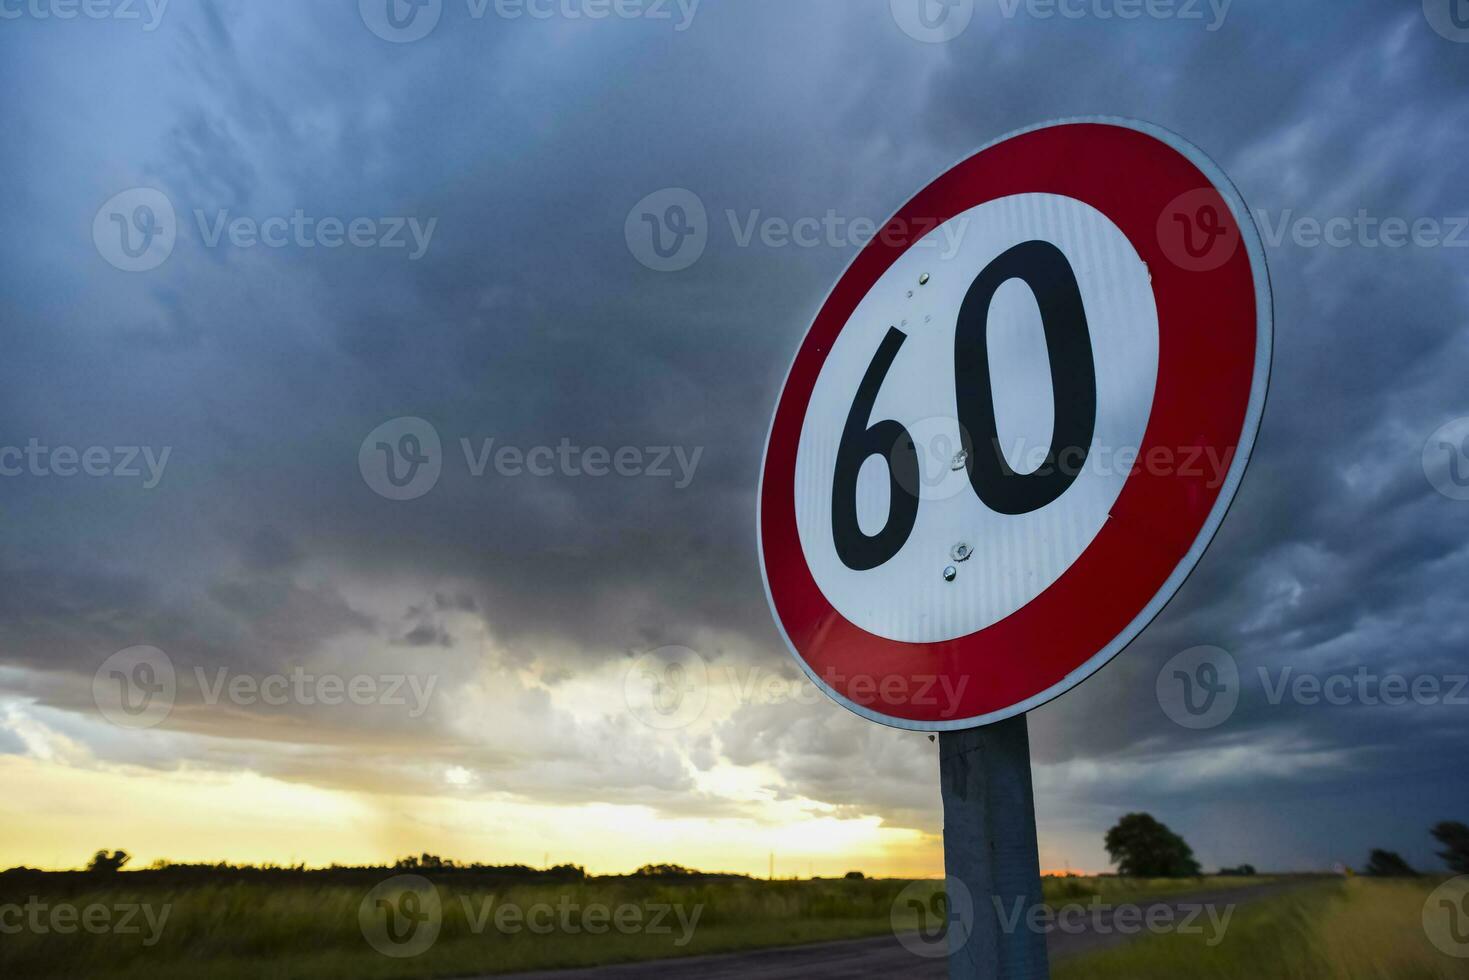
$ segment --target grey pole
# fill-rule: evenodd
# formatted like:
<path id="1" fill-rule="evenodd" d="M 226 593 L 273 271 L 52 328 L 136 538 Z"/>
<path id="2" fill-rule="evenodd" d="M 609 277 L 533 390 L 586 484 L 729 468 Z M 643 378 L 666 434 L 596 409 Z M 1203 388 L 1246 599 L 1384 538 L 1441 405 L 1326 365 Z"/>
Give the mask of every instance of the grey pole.
<path id="1" fill-rule="evenodd" d="M 988 727 L 940 733 L 940 769 L 944 815 L 944 844 L 946 875 L 964 883 L 972 900 L 973 920 L 968 929 L 950 929 L 949 975 L 952 980 L 1049 980 L 1045 934 L 1031 927 L 1031 912 L 1042 900 L 1026 715 L 1022 714 Z"/>

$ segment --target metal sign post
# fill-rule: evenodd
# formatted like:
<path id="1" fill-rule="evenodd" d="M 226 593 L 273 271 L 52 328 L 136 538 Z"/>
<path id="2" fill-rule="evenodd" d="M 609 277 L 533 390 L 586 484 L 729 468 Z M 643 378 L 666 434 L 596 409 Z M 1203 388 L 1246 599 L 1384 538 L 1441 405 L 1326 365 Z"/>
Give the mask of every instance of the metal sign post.
<path id="1" fill-rule="evenodd" d="M 964 883 L 971 895 L 973 920 L 966 930 L 952 931 L 949 965 L 950 980 L 1046 980 L 1049 974 L 1045 934 L 1033 927 L 1031 914 L 1042 900 L 1026 715 L 1022 714 L 990 726 L 940 733 L 940 773 L 944 814 L 945 874 Z"/>

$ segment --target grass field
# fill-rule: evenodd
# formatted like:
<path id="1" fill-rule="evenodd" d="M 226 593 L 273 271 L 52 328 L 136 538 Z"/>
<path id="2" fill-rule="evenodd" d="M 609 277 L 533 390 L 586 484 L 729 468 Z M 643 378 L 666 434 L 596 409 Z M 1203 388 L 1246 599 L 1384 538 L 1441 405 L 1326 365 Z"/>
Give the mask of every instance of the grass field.
<path id="1" fill-rule="evenodd" d="M 1272 980 L 1462 980 L 1469 977 L 1469 959 L 1454 959 L 1431 946 L 1421 922 L 1425 901 L 1439 881 L 1431 879 L 1356 879 L 1326 881 L 1239 909 L 1222 943 L 1210 948 L 1200 936 L 1173 935 L 1147 936 L 1119 948 L 1062 962 L 1053 969 L 1053 980 L 1237 980 L 1260 977 Z"/>
<path id="2" fill-rule="evenodd" d="M 147 919 L 137 916 L 142 935 L 30 930 L 0 936 L 0 977 L 195 978 L 204 963 L 211 978 L 434 978 L 601 964 L 885 934 L 893 928 L 892 907 L 909 882 L 885 880 L 756 881 L 747 879 L 667 882 L 645 879 L 592 879 L 578 884 L 436 885 L 442 909 L 438 937 L 420 955 L 397 959 L 374 950 L 358 917 L 371 886 L 312 880 L 159 886 L 141 875 L 120 874 L 102 888 L 83 881 L 41 901 L 73 907 L 147 905 L 168 915 L 150 946 Z M 1122 949 L 1057 966 L 1057 980 L 1076 978 L 1273 977 L 1432 978 L 1469 976 L 1426 945 L 1418 919 L 1429 885 L 1355 881 L 1311 886 L 1296 894 L 1240 910 L 1223 944 L 1210 950 L 1186 937 L 1148 937 Z M 1115 905 L 1155 896 L 1258 883 L 1267 879 L 1222 878 L 1146 881 L 1090 878 L 1046 881 L 1048 903 L 1086 902 L 1094 895 Z M 532 916 L 497 923 L 496 914 L 507 907 Z M 611 920 L 618 913 L 642 925 L 619 930 Z M 0 897 L 0 905 L 28 901 L 12 889 Z"/>
<path id="3" fill-rule="evenodd" d="M 364 977 L 377 978 L 444 977 L 611 963 L 881 934 L 891 929 L 890 908 L 907 881 L 852 881 L 766 882 L 751 880 L 665 883 L 626 879 L 594 880 L 581 884 L 513 885 L 502 888 L 465 888 L 439 883 L 442 923 L 436 942 L 420 955 L 399 960 L 375 951 L 366 938 L 358 916 L 369 887 L 243 883 L 168 890 L 127 888 L 125 873 L 114 888 L 65 895 L 67 905 L 146 903 L 171 909 L 157 944 L 145 948 L 139 936 L 22 934 L 0 937 L 0 977 L 196 978 L 205 962 L 211 978 Z M 497 929 L 494 912 L 503 906 L 526 910 L 564 905 L 581 910 L 574 927 L 537 934 L 525 923 Z M 665 905 L 678 910 L 663 914 L 659 930 L 639 929 L 627 934 L 586 921 L 585 910 L 638 908 L 640 921 L 649 924 Z"/>

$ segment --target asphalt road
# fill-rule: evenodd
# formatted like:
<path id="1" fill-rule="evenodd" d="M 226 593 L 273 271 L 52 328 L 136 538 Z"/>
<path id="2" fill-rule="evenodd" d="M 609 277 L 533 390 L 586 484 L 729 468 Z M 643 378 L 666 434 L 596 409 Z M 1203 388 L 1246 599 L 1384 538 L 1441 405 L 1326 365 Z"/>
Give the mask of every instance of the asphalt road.
<path id="1" fill-rule="evenodd" d="M 757 980 L 854 980 L 876 976 L 936 980 L 947 980 L 946 960 L 925 958 L 907 950 L 896 936 L 887 935 L 868 939 L 820 943 L 731 954 L 699 956 L 595 968 L 546 971 L 499 976 L 488 980 Z M 1237 907 L 1299 886 L 1299 880 L 1172 896 L 1165 899 L 1135 903 L 1142 917 L 1172 915 L 1177 923 L 1190 914 L 1206 936 L 1213 934 L 1218 923 L 1199 908 L 1212 906 L 1215 916 L 1224 916 L 1227 906 Z M 1125 943 L 1135 936 L 1119 931 L 1128 921 L 1114 923 L 1110 911 L 1076 918 L 1048 934 L 1048 952 L 1052 961 Z"/>

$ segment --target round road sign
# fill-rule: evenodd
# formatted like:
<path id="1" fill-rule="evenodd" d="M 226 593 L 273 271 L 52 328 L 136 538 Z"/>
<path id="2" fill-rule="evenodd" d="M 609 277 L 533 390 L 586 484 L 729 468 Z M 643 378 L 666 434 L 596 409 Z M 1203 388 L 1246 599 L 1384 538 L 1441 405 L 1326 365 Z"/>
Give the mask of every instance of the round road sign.
<path id="1" fill-rule="evenodd" d="M 757 522 L 762 571 L 775 620 L 804 671 L 830 696 L 864 717 L 909 730 L 954 730 L 992 723 L 1036 707 L 1079 683 L 1110 660 L 1154 618 L 1198 562 L 1238 488 L 1262 414 L 1271 353 L 1271 301 L 1263 251 L 1249 211 L 1223 173 L 1200 150 L 1157 126 L 1122 119 L 1088 118 L 1050 123 L 1003 137 L 957 165 L 916 195 L 862 249 L 825 301 L 799 348 L 778 402 L 763 463 Z"/>

